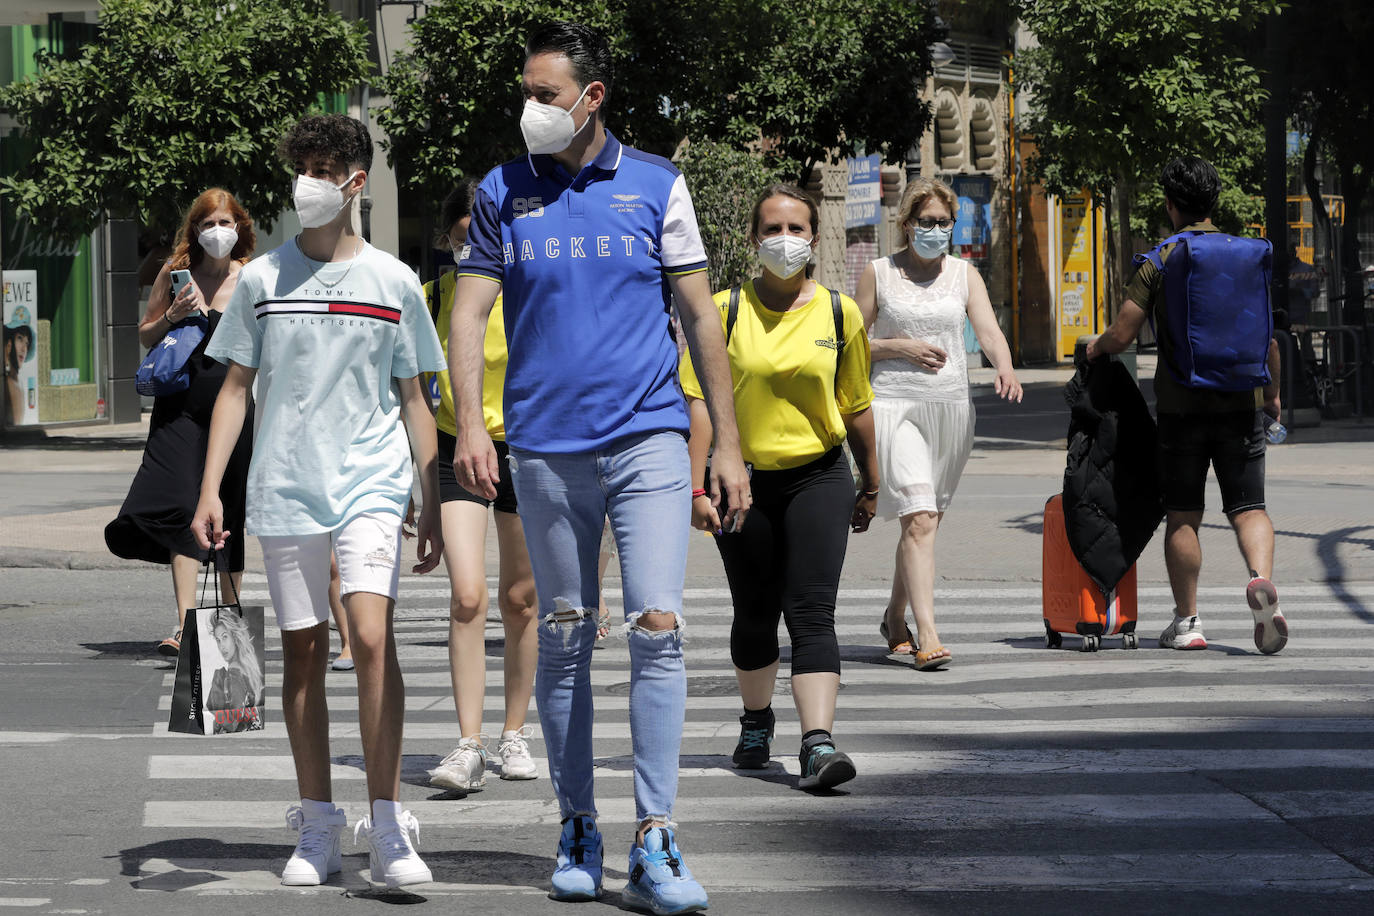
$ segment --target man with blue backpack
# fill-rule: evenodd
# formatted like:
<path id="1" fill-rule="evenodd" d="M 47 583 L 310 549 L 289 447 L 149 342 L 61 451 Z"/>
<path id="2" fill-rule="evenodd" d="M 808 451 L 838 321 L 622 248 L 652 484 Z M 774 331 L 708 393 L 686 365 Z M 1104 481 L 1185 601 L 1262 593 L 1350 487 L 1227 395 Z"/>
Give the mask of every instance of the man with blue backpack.
<path id="1" fill-rule="evenodd" d="M 1206 649 L 1195 603 L 1202 556 L 1198 534 L 1203 514 L 1206 476 L 1209 465 L 1215 470 L 1224 506 L 1250 574 L 1245 596 L 1254 618 L 1254 641 L 1261 654 L 1275 654 L 1287 644 L 1287 627 L 1271 580 L 1275 532 L 1265 509 L 1264 474 L 1267 421 L 1280 413 L 1278 361 L 1269 296 L 1273 248 L 1268 240 L 1235 237 L 1219 232 L 1210 219 L 1220 191 L 1220 179 L 1211 164 L 1193 155 L 1169 162 L 1161 176 L 1167 211 L 1176 232 L 1147 254 L 1137 256 L 1138 269 L 1127 286 L 1120 313 L 1101 336 L 1088 343 L 1087 359 L 1126 350 L 1148 318 L 1158 339 L 1159 357 L 1155 378 L 1160 478 L 1166 509 L 1165 559 L 1175 603 L 1174 619 L 1159 638 L 1160 648 Z"/>

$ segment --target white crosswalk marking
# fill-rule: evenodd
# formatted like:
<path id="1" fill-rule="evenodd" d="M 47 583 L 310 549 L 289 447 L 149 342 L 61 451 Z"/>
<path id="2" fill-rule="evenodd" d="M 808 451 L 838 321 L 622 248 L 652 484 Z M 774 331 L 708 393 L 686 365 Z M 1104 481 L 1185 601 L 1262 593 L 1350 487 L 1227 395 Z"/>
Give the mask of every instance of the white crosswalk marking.
<path id="1" fill-rule="evenodd" d="M 740 705 L 730 663 L 728 589 L 705 584 L 686 590 L 689 693 L 677 817 L 686 860 L 712 894 L 712 911 L 748 912 L 750 894 L 908 889 L 961 891 L 1085 889 L 1210 891 L 1223 883 L 1231 892 L 1320 890 L 1374 892 L 1372 871 L 1309 842 L 1281 845 L 1277 839 L 1308 818 L 1374 818 L 1374 631 L 1367 612 L 1374 586 L 1295 585 L 1282 591 L 1293 639 L 1276 658 L 1254 652 L 1249 614 L 1235 589 L 1202 589 L 1211 652 L 1158 651 L 1154 638 L 1167 622 L 1168 589 L 1142 589 L 1141 649 L 1123 652 L 1113 638 L 1100 653 L 1044 649 L 1038 586 L 944 587 L 937 592 L 942 634 L 956 659 L 948 670 L 924 674 L 885 652 L 876 629 L 887 588 L 842 588 L 837 619 L 844 668 L 834 735 L 860 772 L 841 792 L 815 797 L 795 789 L 800 731 L 783 678 L 774 701 L 779 720 L 770 769 L 748 773 L 730 767 Z M 421 893 L 476 904 L 494 897 L 534 908 L 547 890 L 558 818 L 534 711 L 537 781 L 503 783 L 492 774 L 484 790 L 459 798 L 428 787 L 427 772 L 458 740 L 447 653 L 448 590 L 442 578 L 404 576 L 395 620 L 407 688 L 402 798 L 423 827 L 420 846 L 437 879 Z M 296 801 L 294 771 L 280 711 L 280 643 L 269 612 L 269 726 L 261 733 L 205 739 L 154 730 L 143 824 L 169 837 L 215 837 L 225 853 L 141 862 L 150 887 L 180 871 L 212 872 L 214 894 L 332 893 L 365 887 L 366 857 L 345 844 L 345 873 L 321 891 L 280 888 L 277 876 L 294 837 L 284 828 L 284 809 Z M 607 840 L 607 890 L 619 890 L 633 821 L 626 642 L 616 632 L 594 655 L 599 811 Z M 366 811 L 354 675 L 327 675 L 335 796 L 353 822 Z M 499 734 L 503 712 L 502 629 L 494 607 L 487 624 L 485 731 Z M 1157 844 L 1157 831 L 1166 823 L 1196 829 L 1197 856 Z M 986 833 L 987 854 L 955 855 L 942 851 L 939 836 Z M 470 850 L 479 845 L 487 857 L 508 853 L 511 867 L 472 867 Z M 244 602 L 268 603 L 263 577 L 245 575 Z M 1084 856 L 1066 838 L 1091 831 L 1102 855 Z M 912 836 L 934 842 L 921 856 L 898 851 Z M 606 590 L 618 619 L 619 591 Z"/>

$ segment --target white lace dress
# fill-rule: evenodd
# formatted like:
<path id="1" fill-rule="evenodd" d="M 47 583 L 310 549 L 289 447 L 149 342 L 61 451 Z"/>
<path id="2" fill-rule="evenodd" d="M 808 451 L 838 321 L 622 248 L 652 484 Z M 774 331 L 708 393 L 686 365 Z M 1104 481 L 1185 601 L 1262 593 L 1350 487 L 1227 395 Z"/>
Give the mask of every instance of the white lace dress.
<path id="1" fill-rule="evenodd" d="M 946 254 L 938 277 L 920 284 L 907 278 L 889 257 L 874 260 L 877 312 L 870 339 L 919 339 L 944 349 L 948 359 L 939 371 L 926 370 L 905 359 L 874 360 L 872 368 L 873 410 L 882 483 L 877 512 L 888 519 L 918 512 L 943 512 L 948 508 L 972 448 L 975 414 L 969 393 L 964 337 L 968 298 L 968 262 Z"/>

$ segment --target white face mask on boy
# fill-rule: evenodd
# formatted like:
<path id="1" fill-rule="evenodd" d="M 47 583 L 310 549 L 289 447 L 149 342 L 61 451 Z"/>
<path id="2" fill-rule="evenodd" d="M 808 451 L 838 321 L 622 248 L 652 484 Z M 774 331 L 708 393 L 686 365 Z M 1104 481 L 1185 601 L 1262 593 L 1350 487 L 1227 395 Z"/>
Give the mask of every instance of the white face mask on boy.
<path id="1" fill-rule="evenodd" d="M 326 225 L 341 211 L 346 202 L 341 190 L 360 172 L 354 172 L 341 184 L 336 186 L 332 182 L 305 175 L 296 175 L 293 184 L 293 199 L 296 212 L 303 228 L 316 228 Z"/>

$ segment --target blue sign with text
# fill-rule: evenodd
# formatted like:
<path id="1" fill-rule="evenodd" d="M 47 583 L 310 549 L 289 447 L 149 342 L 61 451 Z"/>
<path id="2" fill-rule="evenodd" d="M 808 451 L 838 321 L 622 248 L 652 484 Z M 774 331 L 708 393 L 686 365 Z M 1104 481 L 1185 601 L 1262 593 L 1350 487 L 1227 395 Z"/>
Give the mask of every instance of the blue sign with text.
<path id="1" fill-rule="evenodd" d="M 878 154 L 848 160 L 848 182 L 845 201 L 845 229 L 880 224 L 881 182 L 881 160 Z"/>

